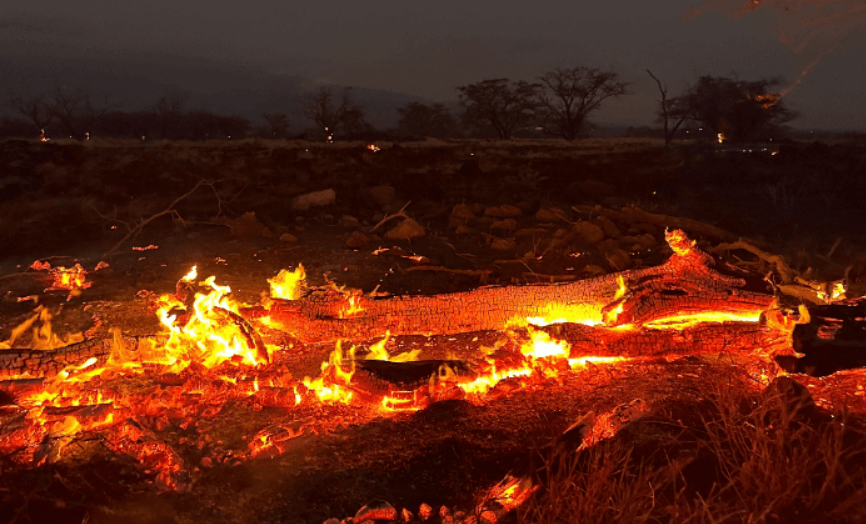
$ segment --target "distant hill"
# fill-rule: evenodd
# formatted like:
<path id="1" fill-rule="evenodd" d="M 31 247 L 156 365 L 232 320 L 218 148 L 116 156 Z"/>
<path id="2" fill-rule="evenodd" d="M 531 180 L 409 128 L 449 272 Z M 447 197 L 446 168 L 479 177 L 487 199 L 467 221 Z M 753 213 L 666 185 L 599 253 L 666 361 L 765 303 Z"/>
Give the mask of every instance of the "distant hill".
<path id="1" fill-rule="evenodd" d="M 141 110 L 153 104 L 163 95 L 180 95 L 186 99 L 185 109 L 204 109 L 220 114 L 242 116 L 260 124 L 262 113 L 284 112 L 289 114 L 292 127 L 300 130 L 311 124 L 303 117 L 298 100 L 307 90 L 315 90 L 318 86 L 309 80 L 301 77 L 271 75 L 267 76 L 242 70 L 219 69 L 212 64 L 199 67 L 188 67 L 149 63 L 131 63 L 100 60 L 66 60 L 53 57 L 0 57 L 1 97 L 5 99 L 11 95 L 36 91 L 49 91 L 60 85 L 71 90 L 84 86 L 96 95 L 109 95 L 111 101 L 126 110 Z M 397 108 L 411 102 L 428 102 L 420 97 L 380 90 L 352 87 L 351 92 L 355 101 L 365 109 L 368 121 L 374 126 L 382 129 L 395 126 L 399 118 Z"/>

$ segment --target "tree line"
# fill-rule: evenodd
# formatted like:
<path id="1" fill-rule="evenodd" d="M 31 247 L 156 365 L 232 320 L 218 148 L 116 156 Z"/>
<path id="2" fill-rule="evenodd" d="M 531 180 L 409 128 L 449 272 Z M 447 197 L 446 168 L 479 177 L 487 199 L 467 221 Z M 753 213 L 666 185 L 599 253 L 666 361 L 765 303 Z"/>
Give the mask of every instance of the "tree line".
<path id="1" fill-rule="evenodd" d="M 367 122 L 364 110 L 352 97 L 351 88 L 337 89 L 325 86 L 300 98 L 301 113 L 311 126 L 302 134 L 293 133 L 288 113 L 263 113 L 261 126 L 254 126 L 247 118 L 218 115 L 204 110 L 186 110 L 183 96 L 163 96 L 149 107 L 138 111 L 122 111 L 106 97 L 98 97 L 84 88 L 71 90 L 58 87 L 48 92 L 8 98 L 7 105 L 17 117 L 0 120 L 0 135 L 27 135 L 43 129 L 80 139 L 96 136 L 169 139 L 243 138 L 248 136 L 321 139 L 328 141 L 379 138 L 434 137 L 438 138 L 477 137 L 511 138 L 516 135 L 549 136 L 572 140 L 580 138 L 589 126 L 589 116 L 607 100 L 627 95 L 631 84 L 622 81 L 617 73 L 584 66 L 556 68 L 530 82 L 505 78 L 491 79 L 456 87 L 461 111 L 455 115 L 444 104 L 412 102 L 397 109 L 399 120 L 395 129 L 380 132 Z M 797 116 L 773 89 L 782 82 L 779 78 L 745 81 L 734 78 L 703 76 L 677 96 L 672 96 L 664 83 L 651 72 L 647 71 L 659 88 L 656 127 L 649 132 L 664 138 L 667 145 L 688 126 L 700 126 L 727 140 L 750 140 L 774 130 Z"/>

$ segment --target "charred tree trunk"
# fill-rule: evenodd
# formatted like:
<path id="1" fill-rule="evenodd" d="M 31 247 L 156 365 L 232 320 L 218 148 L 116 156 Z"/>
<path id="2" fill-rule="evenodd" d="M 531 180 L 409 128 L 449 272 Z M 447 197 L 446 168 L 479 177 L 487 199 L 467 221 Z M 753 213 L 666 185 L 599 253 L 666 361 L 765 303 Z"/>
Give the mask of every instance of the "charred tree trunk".
<path id="1" fill-rule="evenodd" d="M 303 342 L 313 343 L 339 340 L 365 340 L 386 335 L 434 335 L 505 329 L 510 326 L 523 325 L 531 318 L 609 326 L 643 325 L 669 318 L 712 313 L 722 314 L 727 319 L 748 318 L 754 320 L 770 306 L 774 298 L 765 282 L 748 282 L 745 278 L 720 271 L 712 257 L 696 248 L 680 231 L 667 234 L 674 253 L 662 266 L 623 272 L 575 282 L 518 286 L 486 287 L 466 292 L 428 296 L 404 296 L 376 298 L 345 294 L 332 290 L 314 290 L 298 300 L 274 300 L 270 309 L 250 308 L 243 313 L 247 316 L 268 316 L 272 327 L 288 332 Z"/>

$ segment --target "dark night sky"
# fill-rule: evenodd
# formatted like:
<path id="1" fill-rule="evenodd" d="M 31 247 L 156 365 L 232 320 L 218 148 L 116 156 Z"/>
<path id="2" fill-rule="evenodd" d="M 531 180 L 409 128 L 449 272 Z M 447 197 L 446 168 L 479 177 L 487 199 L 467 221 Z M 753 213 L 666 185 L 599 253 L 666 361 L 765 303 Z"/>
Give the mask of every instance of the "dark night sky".
<path id="1" fill-rule="evenodd" d="M 866 30 L 866 2 L 859 0 L 711 0 L 704 4 L 671 0 L 622 0 L 617 2 L 477 1 L 440 0 L 432 3 L 383 0 L 368 3 L 338 0 L 327 2 L 286 1 L 152 0 L 141 2 L 94 0 L 79 2 L 33 0 L 9 3 L 0 12 L 0 81 L 6 90 L 43 89 L 50 83 L 101 88 L 129 106 L 146 105 L 167 92 L 186 92 L 192 106 L 201 101 L 215 111 L 255 114 L 263 110 L 278 111 L 301 92 L 321 84 L 348 85 L 415 96 L 432 101 L 455 101 L 455 86 L 496 77 L 530 80 L 553 67 L 584 65 L 614 70 L 633 85 L 633 95 L 606 103 L 592 118 L 599 122 L 626 125 L 651 124 L 658 92 L 644 70 L 648 68 L 668 83 L 674 95 L 702 74 L 725 75 L 736 73 L 745 80 L 783 75 L 792 85 L 807 66 L 814 65 L 786 100 L 804 115 L 793 124 L 802 128 L 864 129 L 866 120 Z"/>

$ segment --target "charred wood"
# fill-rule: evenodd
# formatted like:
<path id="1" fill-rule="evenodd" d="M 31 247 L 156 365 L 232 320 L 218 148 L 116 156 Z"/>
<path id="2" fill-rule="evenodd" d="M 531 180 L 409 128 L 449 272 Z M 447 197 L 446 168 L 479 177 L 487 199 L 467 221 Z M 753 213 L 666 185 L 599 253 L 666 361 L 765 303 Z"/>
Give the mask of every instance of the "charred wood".
<path id="1" fill-rule="evenodd" d="M 792 335 L 793 348 L 799 357 L 776 357 L 777 363 L 788 371 L 807 374 L 814 376 L 825 376 L 840 370 L 866 367 L 866 298 L 839 301 L 824 305 L 806 305 L 810 322 L 796 325 Z"/>

